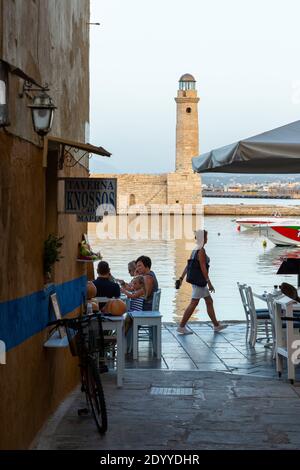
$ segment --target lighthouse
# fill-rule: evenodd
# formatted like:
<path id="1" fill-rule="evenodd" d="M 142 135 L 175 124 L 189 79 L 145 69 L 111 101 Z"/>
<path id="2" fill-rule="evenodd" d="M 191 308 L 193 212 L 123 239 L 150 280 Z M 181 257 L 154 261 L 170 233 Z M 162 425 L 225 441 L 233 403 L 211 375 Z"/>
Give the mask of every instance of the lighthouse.
<path id="1" fill-rule="evenodd" d="M 179 81 L 179 88 L 175 100 L 177 105 L 176 134 L 176 172 L 192 173 L 191 158 L 199 155 L 199 140 L 198 117 L 198 105 L 199 99 L 197 95 L 196 84 L 195 78 L 190 74 L 184 74 Z"/>
<path id="2" fill-rule="evenodd" d="M 192 74 L 186 73 L 179 78 L 179 87 L 175 98 L 176 106 L 176 149 L 175 172 L 167 174 L 167 203 L 170 204 L 192 205 L 191 212 L 195 212 L 195 205 L 201 204 L 201 180 L 198 174 L 193 173 L 192 166 L 192 158 L 199 155 L 199 139 L 198 116 L 198 105 L 199 99 L 197 95 L 196 85 L 196 81 Z"/>

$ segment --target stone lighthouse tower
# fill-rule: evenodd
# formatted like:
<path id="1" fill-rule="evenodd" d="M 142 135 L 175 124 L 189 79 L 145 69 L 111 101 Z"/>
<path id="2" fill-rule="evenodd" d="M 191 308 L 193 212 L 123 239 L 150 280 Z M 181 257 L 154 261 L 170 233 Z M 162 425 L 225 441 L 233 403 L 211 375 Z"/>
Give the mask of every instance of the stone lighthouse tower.
<path id="1" fill-rule="evenodd" d="M 179 89 L 175 100 L 177 104 L 176 142 L 176 172 L 192 173 L 191 158 L 199 155 L 199 141 L 198 118 L 198 104 L 199 100 L 195 86 L 196 82 L 193 76 L 189 74 L 184 74 L 179 81 Z"/>
<path id="2" fill-rule="evenodd" d="M 190 74 L 184 74 L 179 81 L 179 88 L 175 99 L 177 106 L 176 137 L 176 166 L 175 173 L 168 174 L 168 204 L 172 204 L 176 203 L 183 204 L 201 204 L 201 180 L 199 175 L 193 173 L 192 166 L 192 158 L 199 155 L 199 140 L 198 117 L 198 105 L 199 99 L 197 95 L 196 84 L 195 78 Z"/>

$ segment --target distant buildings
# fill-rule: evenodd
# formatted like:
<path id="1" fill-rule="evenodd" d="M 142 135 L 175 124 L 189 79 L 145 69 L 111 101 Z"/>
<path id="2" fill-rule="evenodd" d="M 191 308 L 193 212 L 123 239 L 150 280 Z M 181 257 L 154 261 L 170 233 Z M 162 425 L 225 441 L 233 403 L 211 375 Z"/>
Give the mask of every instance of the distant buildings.
<path id="1" fill-rule="evenodd" d="M 256 197 L 270 197 L 281 198 L 279 197 L 288 198 L 300 198 L 300 182 L 279 182 L 265 183 L 252 183 L 246 184 L 238 183 L 221 185 L 219 181 L 217 185 L 209 184 L 202 184 L 202 196 L 225 196 L 229 195 L 238 196 L 246 196 L 250 197 L 252 195 Z"/>

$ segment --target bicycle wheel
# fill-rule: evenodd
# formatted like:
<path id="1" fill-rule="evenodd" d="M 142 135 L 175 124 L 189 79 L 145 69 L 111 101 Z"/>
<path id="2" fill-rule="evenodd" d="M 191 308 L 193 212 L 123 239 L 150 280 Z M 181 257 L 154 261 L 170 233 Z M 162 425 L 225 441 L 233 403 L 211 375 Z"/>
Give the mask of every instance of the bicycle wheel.
<path id="1" fill-rule="evenodd" d="M 105 433 L 107 429 L 107 415 L 105 399 L 102 385 L 101 381 L 100 376 L 95 363 L 93 359 L 89 357 L 86 372 L 86 394 L 90 405 L 92 410 L 92 413 L 98 429 L 101 434 Z"/>

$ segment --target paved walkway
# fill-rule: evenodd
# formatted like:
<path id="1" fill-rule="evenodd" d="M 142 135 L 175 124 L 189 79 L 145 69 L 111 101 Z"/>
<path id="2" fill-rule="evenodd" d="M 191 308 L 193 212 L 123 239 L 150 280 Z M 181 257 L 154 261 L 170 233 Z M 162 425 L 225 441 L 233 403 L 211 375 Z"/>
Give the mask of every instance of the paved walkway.
<path id="1" fill-rule="evenodd" d="M 77 389 L 63 404 L 44 430 L 35 446 L 36 449 L 85 449 L 102 450 L 125 449 L 190 450 L 213 449 L 300 449 L 300 389 L 278 380 L 249 376 L 240 376 L 223 373 L 194 371 L 189 372 L 154 370 L 126 370 L 126 379 L 123 389 L 116 389 L 115 380 L 111 375 L 103 376 L 108 411 L 109 429 L 104 437 L 99 436 L 91 416 L 78 417 L 76 410 L 84 405 L 82 394 Z M 177 392 L 182 395 L 173 395 Z"/>
<path id="2" fill-rule="evenodd" d="M 189 324 L 189 328 L 195 333 L 191 335 L 177 335 L 175 323 L 164 323 L 162 331 L 162 360 L 158 361 L 152 357 L 148 342 L 140 343 L 139 361 L 133 361 L 129 355 L 126 362 L 126 368 L 137 368 L 148 369 L 157 368 L 173 370 L 221 371 L 240 374 L 251 374 L 264 377 L 277 377 L 270 347 L 264 347 L 269 344 L 265 340 L 257 343 L 255 348 L 250 347 L 246 340 L 246 328 L 245 323 L 228 323 L 228 328 L 220 333 L 214 333 L 211 323 L 195 322 Z"/>
<path id="3" fill-rule="evenodd" d="M 35 449 L 95 449 L 99 450 L 128 449 L 194 450 L 207 449 L 300 449 L 300 386 L 290 386 L 284 379 L 279 380 L 276 376 L 270 350 L 258 344 L 254 351 L 246 345 L 244 325 L 238 324 L 230 326 L 220 334 L 214 334 L 209 324 L 193 324 L 194 335 L 178 336 L 175 331 L 175 326 L 166 324 L 163 329 L 163 358 L 161 362 L 151 360 L 146 342 L 142 348 L 139 361 L 128 360 L 123 389 L 116 389 L 114 373 L 102 374 L 108 410 L 109 428 L 104 438 L 99 435 L 91 416 L 77 417 L 77 409 L 85 405 L 79 389 L 75 390 L 60 407 L 44 428 L 35 444 Z"/>

